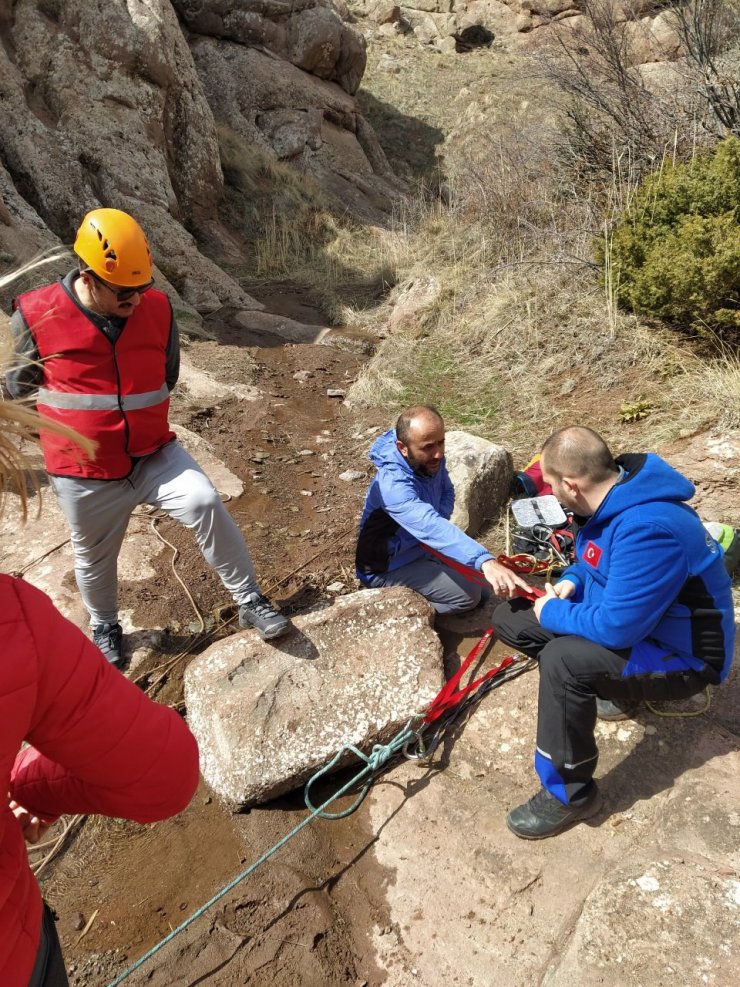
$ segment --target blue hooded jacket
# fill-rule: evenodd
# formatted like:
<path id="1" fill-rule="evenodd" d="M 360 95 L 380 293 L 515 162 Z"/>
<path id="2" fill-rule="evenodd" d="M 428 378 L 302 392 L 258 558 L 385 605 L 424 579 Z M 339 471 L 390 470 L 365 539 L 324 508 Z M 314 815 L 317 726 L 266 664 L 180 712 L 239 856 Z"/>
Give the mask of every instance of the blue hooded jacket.
<path id="1" fill-rule="evenodd" d="M 721 551 L 693 510 L 685 503 L 695 493 L 692 483 L 655 454 L 626 455 L 615 460 L 626 471 L 595 512 L 576 532 L 576 561 L 561 577 L 575 583 L 576 593 L 568 600 L 552 599 L 541 608 L 540 625 L 555 634 L 580 636 L 614 650 L 629 649 L 624 675 L 696 670 L 714 684 L 726 679 L 732 659 L 735 628 L 730 579 L 724 567 Z"/>
<path id="2" fill-rule="evenodd" d="M 368 576 L 390 572 L 428 555 L 422 547 L 422 542 L 456 561 L 479 570 L 484 562 L 493 557 L 491 553 L 449 521 L 454 505 L 454 490 L 443 459 L 437 475 L 428 478 L 417 475 L 397 447 L 395 429 L 390 429 L 376 440 L 370 450 L 369 457 L 378 470 L 369 488 L 362 511 L 356 554 L 357 576 L 365 583 Z"/>

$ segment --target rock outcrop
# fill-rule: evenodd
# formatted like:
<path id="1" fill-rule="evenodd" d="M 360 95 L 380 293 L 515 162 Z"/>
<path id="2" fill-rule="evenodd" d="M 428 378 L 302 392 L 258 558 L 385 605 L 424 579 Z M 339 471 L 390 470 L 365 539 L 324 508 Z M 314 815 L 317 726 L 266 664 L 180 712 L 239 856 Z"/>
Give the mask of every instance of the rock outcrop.
<path id="1" fill-rule="evenodd" d="M 304 783 L 347 744 L 369 752 L 373 744 L 388 742 L 406 723 L 410 717 L 426 707 L 440 689 L 443 679 L 442 646 L 432 627 L 433 609 L 421 596 L 407 589 L 366 590 L 339 598 L 331 607 L 295 618 L 293 633 L 272 644 L 261 641 L 254 630 L 234 635 L 211 646 L 188 666 L 184 682 L 189 724 L 199 741 L 202 774 L 215 791 L 234 807 L 246 807 L 275 797 Z"/>
<path id="2" fill-rule="evenodd" d="M 28 208 L 13 224 L 15 241 L 4 232 L 2 244 L 8 266 L 22 263 L 39 243 L 33 228 L 52 231 L 45 239 L 70 243 L 83 213 L 99 205 L 115 206 L 135 213 L 151 239 L 160 280 L 173 287 L 176 300 L 202 314 L 228 302 L 244 308 L 260 308 L 227 274 L 200 252 L 188 228 L 208 227 L 227 245 L 230 237 L 217 220 L 217 206 L 223 183 L 213 118 L 173 8 L 167 0 L 155 0 L 137 5 L 110 4 L 100 8 L 77 2 L 4 2 L 0 8 L 4 45 L 0 52 L 0 136 L 2 161 L 16 191 L 38 218 L 29 223 Z M 23 252 L 26 225 L 31 229 Z M 49 270 L 39 272 L 40 279 L 49 277 Z"/>
<path id="3" fill-rule="evenodd" d="M 431 46 L 441 51 L 467 51 L 474 47 L 490 46 L 494 41 L 512 43 L 535 44 L 542 39 L 553 24 L 567 21 L 567 28 L 579 30 L 585 26 L 584 3 L 580 0 L 409 0 L 399 5 L 397 15 L 389 16 L 389 4 L 382 0 L 351 0 L 350 8 L 383 33 L 412 32 L 423 46 Z M 633 53 L 634 65 L 672 58 L 675 54 L 675 35 L 663 3 L 658 0 L 639 0 L 635 3 L 614 2 L 613 15 L 616 23 L 623 23 Z"/>
<path id="4" fill-rule="evenodd" d="M 91 6 L 78 0 L 0 0 L 0 195 L 0 303 L 7 307 L 10 296 L 69 269 L 70 256 L 57 256 L 60 245 L 70 244 L 83 213 L 99 205 L 119 207 L 135 214 L 151 239 L 158 281 L 172 296 L 178 315 L 195 321 L 227 304 L 238 311 L 262 309 L 221 266 L 244 262 L 243 246 L 220 217 L 225 185 L 220 161 L 217 120 L 274 158 L 286 160 L 316 176 L 333 203 L 360 217 L 377 220 L 388 213 L 399 189 L 372 130 L 359 114 L 354 96 L 365 67 L 364 39 L 348 24 L 348 14 L 324 0 L 244 0 L 240 3 L 156 0 Z M 42 250 L 55 257 L 14 279 L 10 276 Z"/>

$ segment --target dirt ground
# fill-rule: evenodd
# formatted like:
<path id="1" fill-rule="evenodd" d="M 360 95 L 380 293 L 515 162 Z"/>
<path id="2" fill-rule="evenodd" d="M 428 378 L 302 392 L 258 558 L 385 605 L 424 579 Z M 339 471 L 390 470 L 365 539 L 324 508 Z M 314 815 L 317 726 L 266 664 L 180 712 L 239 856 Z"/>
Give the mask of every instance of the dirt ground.
<path id="1" fill-rule="evenodd" d="M 243 984 L 278 987 L 406 987 L 556 985 L 706 983 L 726 987 L 735 982 L 740 892 L 737 829 L 740 822 L 738 775 L 738 675 L 714 695 L 704 714 L 673 719 L 647 709 L 631 722 L 599 725 L 600 777 L 606 805 L 595 819 L 543 844 L 524 844 L 505 830 L 504 813 L 531 794 L 536 783 L 531 768 L 538 676 L 527 673 L 491 693 L 445 741 L 429 766 L 403 761 L 379 777 L 358 812 L 344 820 L 313 822 L 124 982 L 155 987 Z M 255 385 L 259 400 L 196 401 L 184 388 L 173 404 L 173 420 L 206 439 L 212 451 L 244 484 L 244 493 L 227 504 L 247 538 L 265 588 L 291 613 L 353 588 L 353 535 L 367 479 L 340 480 L 346 469 L 370 474 L 365 454 L 374 436 L 388 425 L 384 409 L 359 413 L 325 392 L 346 389 L 365 357 L 326 345 L 270 345 L 216 322 L 217 341 L 191 341 L 185 358 L 210 381 Z M 307 816 L 301 792 L 235 816 L 203 784 L 189 808 L 175 820 L 144 827 L 118 820 L 89 819 L 42 876 L 43 893 L 57 913 L 59 931 L 73 987 L 104 987 L 224 887 Z M 174 567 L 192 594 L 198 615 L 172 572 L 172 550 L 154 541 L 147 517 L 134 519 L 122 562 L 121 601 L 132 659 L 127 672 L 160 701 L 182 707 L 182 653 L 198 653 L 215 635 L 231 633 L 233 609 L 185 530 L 165 519 L 158 531 L 180 551 Z M 84 627 L 67 545 L 38 560 L 61 540 L 52 496 L 19 549 L 6 537 L 4 565 L 50 592 L 60 607 Z M 452 623 L 442 632 L 451 673 L 486 624 Z M 323 316 L 284 285 L 272 292 L 271 307 L 299 305 L 302 320 Z M 690 703 L 666 712 L 699 713 Z M 487 665 L 506 653 L 497 645 Z"/>

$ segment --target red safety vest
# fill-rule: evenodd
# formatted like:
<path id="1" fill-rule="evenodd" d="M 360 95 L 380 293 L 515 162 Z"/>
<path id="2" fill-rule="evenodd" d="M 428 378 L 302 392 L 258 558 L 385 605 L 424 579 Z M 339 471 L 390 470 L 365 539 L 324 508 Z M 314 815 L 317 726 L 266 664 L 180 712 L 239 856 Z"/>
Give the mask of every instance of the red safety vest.
<path id="1" fill-rule="evenodd" d="M 93 460 L 67 437 L 40 428 L 40 438 L 48 473 L 99 479 L 122 479 L 132 471 L 132 459 L 153 453 L 175 437 L 168 424 L 169 393 L 165 380 L 166 356 L 172 318 L 170 304 L 164 292 L 149 290 L 131 315 L 114 345 L 67 293 L 61 281 L 20 296 L 16 303 L 36 343 L 43 369 L 42 383 L 37 394 L 37 409 L 42 416 L 72 428 L 98 443 Z"/>

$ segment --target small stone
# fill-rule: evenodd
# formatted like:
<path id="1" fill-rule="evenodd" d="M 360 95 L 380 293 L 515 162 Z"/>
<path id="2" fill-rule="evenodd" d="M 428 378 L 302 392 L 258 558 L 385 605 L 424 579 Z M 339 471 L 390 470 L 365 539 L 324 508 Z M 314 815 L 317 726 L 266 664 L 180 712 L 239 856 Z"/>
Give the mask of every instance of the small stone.
<path id="1" fill-rule="evenodd" d="M 301 495 L 309 497 L 313 496 L 313 491 L 304 489 L 303 488 L 300 492 Z"/>
<path id="2" fill-rule="evenodd" d="M 304 449 L 299 452 L 299 455 L 302 456 L 307 457 L 315 455 L 315 454 L 314 450 L 308 449 Z"/>
<path id="3" fill-rule="evenodd" d="M 314 376 L 312 372 L 308 370 L 300 370 L 293 374 L 293 379 L 303 383 L 310 379 Z"/>
<path id="4" fill-rule="evenodd" d="M 340 474 L 338 478 L 341 480 L 349 482 L 356 481 L 364 478 L 365 473 L 357 470 L 347 470 Z"/>
<path id="5" fill-rule="evenodd" d="M 340 591 L 345 588 L 345 584 L 340 581 L 335 581 L 330 584 L 326 587 L 327 591 L 336 593 Z"/>
<path id="6" fill-rule="evenodd" d="M 213 801 L 211 796 L 207 796 L 203 801 L 203 805 L 210 805 Z"/>
<path id="7" fill-rule="evenodd" d="M 73 922 L 73 927 L 75 931 L 80 931 L 84 928 L 85 924 L 85 919 L 82 913 L 78 912 Z"/>
<path id="8" fill-rule="evenodd" d="M 326 396 L 332 398 L 339 398 L 343 399 L 345 396 L 345 391 L 341 389 L 333 388 L 329 388 L 326 392 Z"/>

